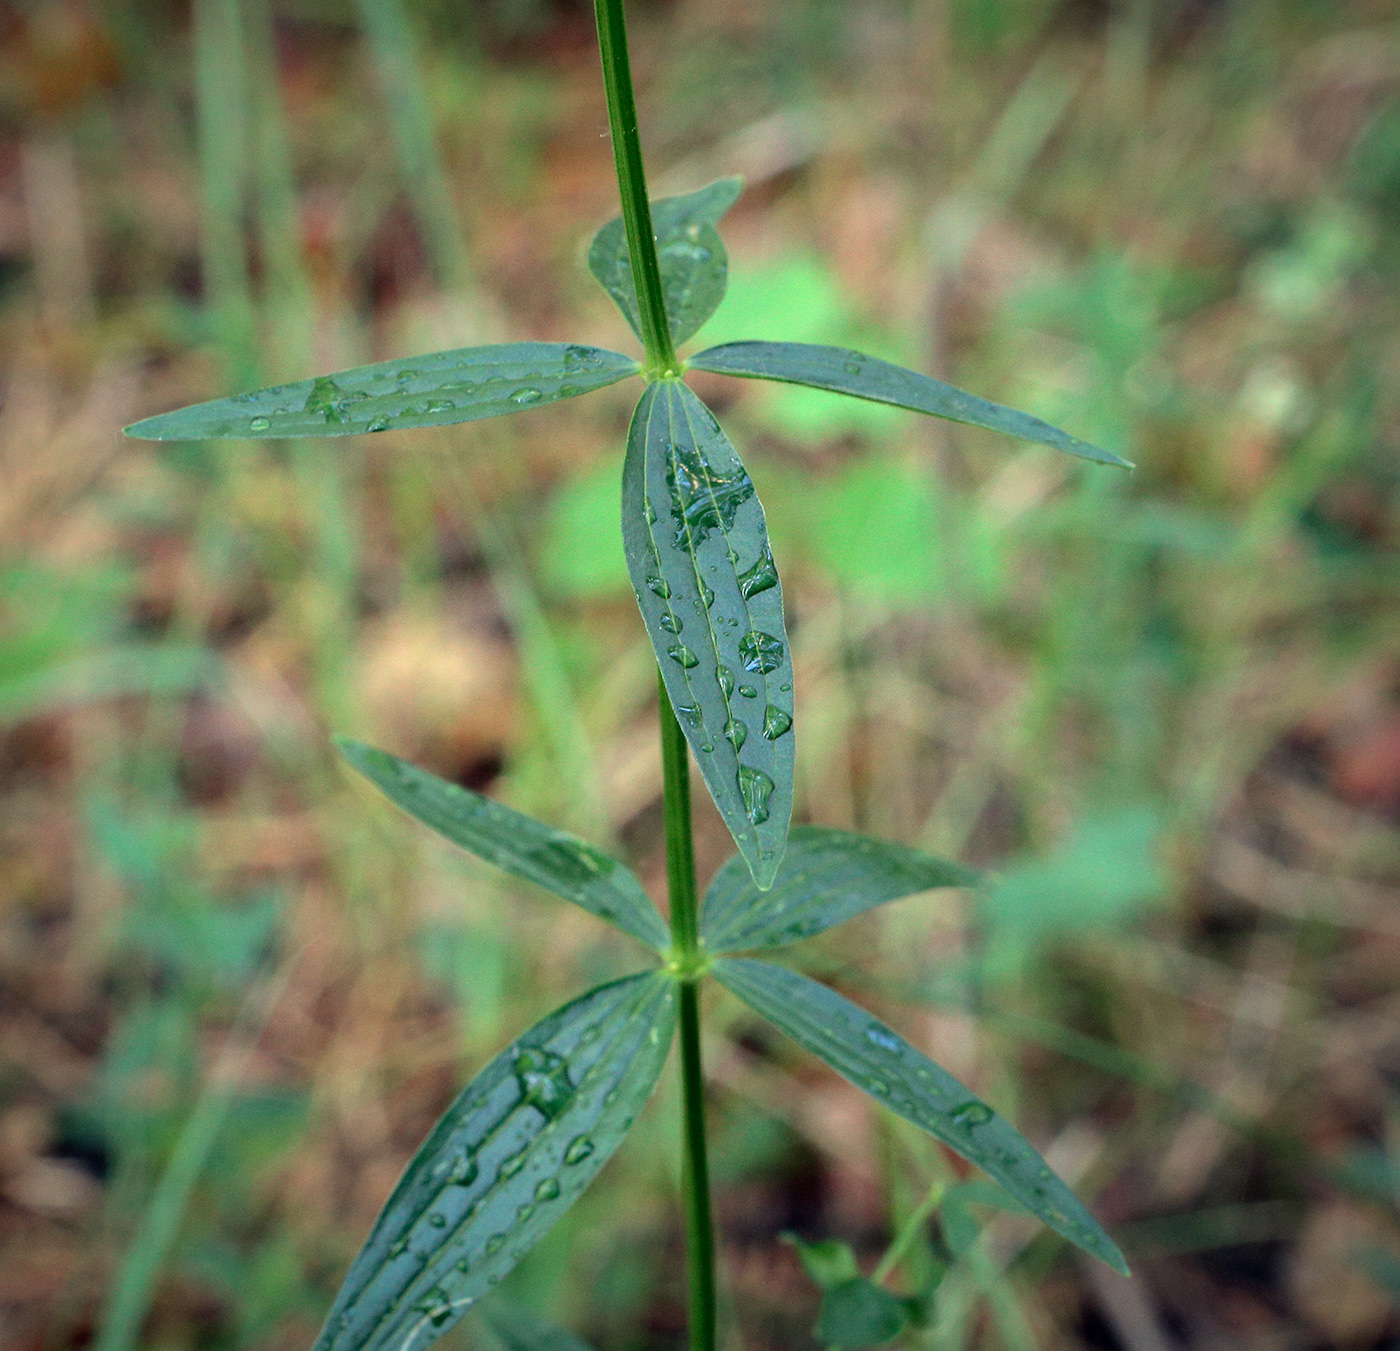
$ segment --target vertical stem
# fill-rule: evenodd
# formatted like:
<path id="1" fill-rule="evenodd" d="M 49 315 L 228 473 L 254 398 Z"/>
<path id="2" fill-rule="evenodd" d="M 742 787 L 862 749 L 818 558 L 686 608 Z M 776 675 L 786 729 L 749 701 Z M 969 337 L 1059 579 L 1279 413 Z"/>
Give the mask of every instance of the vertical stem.
<path id="1" fill-rule="evenodd" d="M 638 124 L 627 43 L 623 0 L 595 0 L 595 10 L 617 177 L 649 375 L 677 374 L 679 367 L 666 315 L 638 130 Z"/>
<path id="2" fill-rule="evenodd" d="M 686 1219 L 689 1335 L 691 1351 L 713 1351 L 715 1344 L 715 1294 L 713 1229 L 710 1202 L 701 1054 L 698 980 L 692 975 L 683 977 L 679 987 L 679 1032 L 682 1076 L 684 1165 L 683 1182 Z M 676 956 L 683 968 L 692 965 L 699 954 L 697 900 L 690 811 L 688 749 L 660 675 L 658 681 L 664 783 L 663 794 L 672 937 Z"/>
<path id="3" fill-rule="evenodd" d="M 686 1216 L 690 1351 L 715 1351 L 715 1315 L 713 1231 L 710 1206 L 699 1021 L 698 978 L 701 954 L 698 933 L 698 910 L 690 808 L 688 747 L 658 672 L 659 710 L 664 782 L 664 814 L 673 953 L 680 974 L 679 1013 L 684 1125 L 684 1197 Z M 667 319 L 641 151 L 626 34 L 623 0 L 595 0 L 595 11 L 619 191 L 649 377 L 674 376 L 680 371 Z"/>

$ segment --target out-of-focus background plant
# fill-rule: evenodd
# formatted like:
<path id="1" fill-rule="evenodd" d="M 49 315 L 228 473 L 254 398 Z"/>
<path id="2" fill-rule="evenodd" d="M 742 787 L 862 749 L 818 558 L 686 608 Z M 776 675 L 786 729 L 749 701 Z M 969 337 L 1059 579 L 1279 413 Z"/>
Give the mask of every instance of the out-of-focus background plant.
<path id="1" fill-rule="evenodd" d="M 731 292 L 705 335 L 852 343 L 1039 414 L 1140 464 L 1135 476 L 1089 471 L 1050 452 L 808 391 L 706 383 L 759 477 L 784 574 L 802 720 L 797 818 L 912 842 L 996 872 L 984 896 L 896 905 L 813 947 L 812 968 L 874 1006 L 1021 1126 L 1123 1242 L 1135 1281 L 1083 1266 L 1053 1237 L 954 1188 L 905 1261 L 943 1279 L 908 1343 L 933 1347 L 1391 1347 L 1400 1330 L 1400 13 L 1382 0 L 636 0 L 632 42 L 657 193 L 743 171 L 750 187 L 727 221 Z M 554 0 L 7 0 L 0 27 L 0 1340 L 26 1351 L 305 1347 L 396 1174 L 460 1081 L 579 983 L 620 973 L 625 957 L 594 927 L 409 829 L 333 762 L 329 733 L 361 735 L 513 805 L 624 849 L 657 895 L 663 887 L 653 659 L 629 590 L 615 518 L 625 392 L 509 420 L 357 443 L 156 446 L 119 440 L 133 417 L 269 381 L 462 343 L 580 337 L 626 347 L 623 322 L 581 268 L 582 243 L 616 208 L 589 6 Z M 937 1181 L 961 1176 L 946 1154 L 715 996 L 710 1066 L 723 1291 L 754 1349 L 810 1346 L 821 1295 L 780 1233 L 849 1242 L 866 1271 Z M 607 1350 L 675 1345 L 684 1306 L 672 1081 L 639 1133 L 511 1283 Z M 728 853 L 725 828 L 697 794 L 701 875 Z"/>

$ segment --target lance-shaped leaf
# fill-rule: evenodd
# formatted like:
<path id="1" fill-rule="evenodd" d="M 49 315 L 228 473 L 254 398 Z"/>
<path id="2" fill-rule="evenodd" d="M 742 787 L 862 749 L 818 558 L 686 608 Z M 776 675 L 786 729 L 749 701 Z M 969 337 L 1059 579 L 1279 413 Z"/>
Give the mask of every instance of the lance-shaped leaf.
<path id="1" fill-rule="evenodd" d="M 204 403 L 147 419 L 125 429 L 128 436 L 154 440 L 290 438 L 356 434 L 447 425 L 521 411 L 597 390 L 640 371 L 636 359 L 600 348 L 572 344 L 525 342 L 453 350 L 367 366 Z"/>
<path id="2" fill-rule="evenodd" d="M 701 936 L 712 953 L 779 946 L 809 937 L 877 905 L 934 888 L 974 886 L 977 873 L 904 846 L 828 828 L 799 826 L 790 832 L 785 854 L 770 890 L 759 891 L 741 857 L 730 858 L 708 887 L 701 915 Z"/>
<path id="3" fill-rule="evenodd" d="M 1004 433 L 1031 442 L 1043 444 L 1087 460 L 1132 469 L 1131 463 L 1115 454 L 1074 437 L 1036 417 L 981 398 L 930 377 L 849 349 L 810 344 L 745 341 L 713 347 L 688 359 L 688 367 L 748 378 L 757 378 L 812 387 L 898 407 Z"/>
<path id="4" fill-rule="evenodd" d="M 728 258 L 715 225 L 740 195 L 743 179 L 728 177 L 690 194 L 652 201 L 651 210 L 666 312 L 673 342 L 678 345 L 692 337 L 719 306 L 727 286 Z M 640 340 L 640 319 L 623 218 L 616 217 L 601 228 L 592 241 L 588 255 L 589 270 L 611 296 Z"/>
<path id="5" fill-rule="evenodd" d="M 634 874 L 623 864 L 577 838 L 448 781 L 381 750 L 346 738 L 336 742 L 350 763 L 401 808 L 449 840 L 502 869 L 574 903 L 627 932 L 658 952 L 666 952 L 670 941 L 667 925 Z"/>
<path id="6" fill-rule="evenodd" d="M 454 1102 L 409 1164 L 346 1278 L 316 1344 L 316 1351 L 420 1351 L 439 1337 L 518 1262 L 586 1188 L 619 1143 L 654 1086 L 667 1054 L 675 1023 L 675 983 L 665 973 L 653 971 L 600 987 L 552 1013 L 494 1059 Z"/>
<path id="7" fill-rule="evenodd" d="M 747 471 L 707 407 L 679 380 L 664 379 L 651 383 L 633 415 L 623 473 L 622 526 L 628 568 L 666 688 L 710 792 L 759 888 L 770 886 L 781 859 L 791 811 L 793 776 L 792 667 L 783 617 L 781 590 L 767 535 L 764 514 Z"/>
<path id="8" fill-rule="evenodd" d="M 753 959 L 723 957 L 714 962 L 714 975 L 767 1019 L 818 1056 L 849 1081 L 904 1118 L 934 1135 L 956 1152 L 982 1168 L 1030 1212 L 1073 1243 L 1127 1275 L 1123 1255 L 1082 1204 L 1015 1129 L 955 1079 L 869 1013 L 827 987 L 787 969 Z"/>

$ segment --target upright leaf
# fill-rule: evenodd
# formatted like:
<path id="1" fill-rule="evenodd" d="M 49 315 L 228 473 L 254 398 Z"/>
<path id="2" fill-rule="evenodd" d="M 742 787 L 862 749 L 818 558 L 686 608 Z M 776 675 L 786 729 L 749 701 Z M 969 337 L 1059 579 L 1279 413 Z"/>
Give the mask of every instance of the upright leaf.
<path id="1" fill-rule="evenodd" d="M 510 1270 L 575 1201 L 614 1151 L 652 1090 L 667 1054 L 675 1023 L 675 984 L 665 973 L 653 971 L 600 987 L 552 1013 L 494 1059 L 454 1102 L 409 1164 L 346 1278 L 316 1345 L 316 1351 L 420 1351 L 437 1339 Z"/>
<path id="2" fill-rule="evenodd" d="M 453 350 L 367 366 L 204 403 L 147 419 L 125 429 L 128 436 L 156 440 L 248 439 L 344 435 L 448 425 L 521 411 L 603 388 L 640 371 L 636 359 L 603 349 L 575 344 L 524 342 Z"/>
<path id="3" fill-rule="evenodd" d="M 729 177 L 687 195 L 656 200 L 650 203 L 666 312 L 673 342 L 678 345 L 692 337 L 719 306 L 727 286 L 728 258 L 715 225 L 742 192 L 742 179 Z M 624 224 L 620 216 L 603 225 L 592 241 L 587 259 L 591 273 L 612 297 L 640 340 L 640 319 Z"/>
<path id="4" fill-rule="evenodd" d="M 1034 416 L 986 400 L 924 375 L 848 349 L 811 344 L 743 341 L 710 348 L 688 359 L 687 366 L 747 378 L 757 378 L 818 388 L 1008 434 L 1024 440 L 1053 447 L 1083 459 L 1131 469 L 1130 461 L 1072 436 Z"/>
<path id="5" fill-rule="evenodd" d="M 742 858 L 731 858 L 719 871 L 707 890 L 701 914 L 701 936 L 712 953 L 779 946 L 809 937 L 877 905 L 934 888 L 971 886 L 978 880 L 975 872 L 906 847 L 833 829 L 811 826 L 794 828 L 789 834 L 786 851 L 770 890 L 758 891 Z"/>
<path id="6" fill-rule="evenodd" d="M 1124 1257 L 1083 1205 L 1014 1128 L 955 1079 L 870 1014 L 832 990 L 797 973 L 759 960 L 723 957 L 713 965 L 716 977 L 771 1022 L 828 1063 L 834 1070 L 898 1114 L 937 1137 L 960 1155 L 981 1167 L 1031 1213 L 1072 1242 L 1126 1275 Z"/>
<path id="7" fill-rule="evenodd" d="M 762 509 L 746 469 L 706 406 L 679 380 L 665 379 L 651 383 L 633 415 L 623 473 L 622 528 L 629 572 L 668 693 L 710 792 L 759 888 L 770 886 L 782 857 L 791 809 L 793 784 L 792 665 L 783 618 L 782 596 Z"/>
<path id="8" fill-rule="evenodd" d="M 624 930 L 658 952 L 665 952 L 670 942 L 667 925 L 633 873 L 625 865 L 575 837 L 443 779 L 386 752 L 349 739 L 338 739 L 339 748 L 352 765 L 405 811 L 452 842 L 508 872 L 576 904 Z"/>

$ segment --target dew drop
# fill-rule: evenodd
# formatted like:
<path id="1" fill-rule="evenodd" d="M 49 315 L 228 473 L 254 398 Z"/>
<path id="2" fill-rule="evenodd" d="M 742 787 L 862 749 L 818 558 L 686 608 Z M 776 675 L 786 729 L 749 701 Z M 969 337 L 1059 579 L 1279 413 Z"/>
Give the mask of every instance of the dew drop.
<path id="1" fill-rule="evenodd" d="M 701 580 L 699 582 L 702 603 L 706 610 L 712 607 L 715 599 L 715 591 Z"/>
<path id="2" fill-rule="evenodd" d="M 434 1327 L 440 1327 L 451 1318 L 453 1311 L 451 1297 L 440 1287 L 436 1287 L 415 1305 L 416 1310 L 426 1315 Z"/>
<path id="3" fill-rule="evenodd" d="M 454 1160 L 448 1178 L 449 1183 L 459 1186 L 467 1186 L 477 1179 L 479 1168 L 475 1156 L 468 1151 L 463 1150 Z"/>
<path id="4" fill-rule="evenodd" d="M 561 1188 L 557 1179 L 551 1177 L 543 1179 L 537 1186 L 534 1195 L 538 1201 L 545 1202 L 556 1199 L 560 1194 Z"/>
<path id="5" fill-rule="evenodd" d="M 270 418 L 263 416 L 259 416 L 251 419 L 249 426 L 251 431 L 256 432 L 263 432 L 268 430 L 271 425 Z"/>
<path id="6" fill-rule="evenodd" d="M 470 1262 L 466 1257 L 462 1257 L 455 1265 L 455 1270 L 460 1274 L 465 1275 L 469 1273 L 470 1269 Z"/>
<path id="7" fill-rule="evenodd" d="M 732 696 L 735 684 L 733 672 L 727 666 L 719 665 L 717 674 L 718 682 L 726 700 Z"/>
<path id="8" fill-rule="evenodd" d="M 667 632 L 674 634 L 681 632 L 683 625 L 682 621 L 672 613 L 668 612 L 660 617 L 658 622 L 660 627 Z"/>
<path id="9" fill-rule="evenodd" d="M 646 580 L 646 586 L 655 594 L 664 599 L 669 599 L 672 594 L 669 584 L 661 576 L 648 576 Z"/>
<path id="10" fill-rule="evenodd" d="M 862 373 L 863 365 L 858 359 L 849 359 L 844 364 L 845 372 L 850 375 L 857 376 Z"/>
<path id="11" fill-rule="evenodd" d="M 888 1084 L 881 1080 L 877 1079 L 871 1079 L 866 1081 L 865 1087 L 871 1092 L 881 1097 L 889 1095 L 890 1090 Z"/>
<path id="12" fill-rule="evenodd" d="M 453 400 L 442 398 L 430 400 L 426 408 L 427 414 L 433 414 L 451 411 L 455 410 L 456 405 Z"/>
<path id="13" fill-rule="evenodd" d="M 595 1147 L 591 1139 L 585 1135 L 581 1135 L 572 1140 L 566 1149 L 563 1157 L 566 1164 L 573 1165 L 581 1163 L 594 1153 Z"/>
<path id="14" fill-rule="evenodd" d="M 709 741 L 705 741 L 699 747 L 700 751 L 707 753 L 712 753 L 714 750 L 714 744 Z"/>
<path id="15" fill-rule="evenodd" d="M 391 1258 L 396 1258 L 402 1255 L 407 1251 L 408 1245 L 408 1241 L 407 1237 L 402 1237 L 394 1242 L 390 1247 L 387 1254 Z"/>
<path id="16" fill-rule="evenodd" d="M 526 1202 L 519 1206 L 517 1213 L 517 1220 L 522 1223 L 529 1220 L 535 1212 L 535 1205 L 531 1202 Z"/>
<path id="17" fill-rule="evenodd" d="M 742 696 L 751 699 L 757 697 L 758 692 L 756 688 L 748 685 L 739 685 L 739 692 Z"/>
<path id="18" fill-rule="evenodd" d="M 542 396 L 540 391 L 532 387 L 525 387 L 513 391 L 509 397 L 510 401 L 518 406 L 528 406 L 538 402 Z"/>
<path id="19" fill-rule="evenodd" d="M 951 1119 L 961 1127 L 972 1127 L 988 1123 L 993 1119 L 994 1113 L 988 1105 L 977 1100 L 969 1100 L 952 1109 Z"/>
<path id="20" fill-rule="evenodd" d="M 772 635 L 759 631 L 751 631 L 739 640 L 738 648 L 743 667 L 747 671 L 765 674 L 777 669 L 784 662 L 784 645 Z"/>
<path id="21" fill-rule="evenodd" d="M 377 433 L 388 429 L 390 425 L 389 419 L 385 417 L 379 417 L 370 422 L 365 430 L 370 433 Z"/>
<path id="22" fill-rule="evenodd" d="M 442 1229 L 446 1227 L 447 1220 L 445 1215 L 440 1212 L 434 1212 L 429 1217 L 429 1223 L 433 1228 Z"/>
<path id="23" fill-rule="evenodd" d="M 536 1108 L 548 1120 L 553 1120 L 567 1104 L 574 1094 L 574 1085 L 568 1074 L 567 1064 L 563 1057 L 541 1048 L 525 1046 L 516 1050 L 514 1069 L 523 1101 Z"/>
<path id="24" fill-rule="evenodd" d="M 723 731 L 723 735 L 733 746 L 736 752 L 740 751 L 748 736 L 748 729 L 746 724 L 740 720 L 731 718 L 726 724 Z"/>
<path id="25" fill-rule="evenodd" d="M 752 825 L 761 825 L 769 819 L 770 813 L 768 803 L 775 787 L 774 781 L 764 772 L 753 767 L 740 765 L 737 780 L 746 815 Z"/>
<path id="26" fill-rule="evenodd" d="M 738 577 L 741 594 L 747 599 L 770 589 L 777 585 L 779 580 L 770 547 L 765 543 L 762 553 L 752 566 Z"/>
<path id="27" fill-rule="evenodd" d="M 691 669 L 698 665 L 699 659 L 692 650 L 681 644 L 675 644 L 666 649 L 667 655 L 686 669 Z"/>
<path id="28" fill-rule="evenodd" d="M 900 1044 L 898 1038 L 881 1026 L 873 1024 L 866 1029 L 865 1036 L 871 1043 L 887 1051 L 896 1052 L 900 1051 Z"/>
<path id="29" fill-rule="evenodd" d="M 655 524 L 657 519 L 657 513 L 650 499 L 646 499 L 644 506 L 644 510 L 645 518 L 648 524 Z"/>
<path id="30" fill-rule="evenodd" d="M 487 1256 L 491 1256 L 498 1252 L 504 1247 L 508 1237 L 503 1233 L 497 1233 L 489 1238 L 485 1244 L 484 1251 Z"/>
<path id="31" fill-rule="evenodd" d="M 775 740 L 789 731 L 792 725 L 792 717 L 782 709 L 770 704 L 766 707 L 763 722 L 763 736 L 769 740 Z"/>
<path id="32" fill-rule="evenodd" d="M 521 1171 L 525 1162 L 525 1151 L 523 1150 L 516 1154 L 508 1157 L 500 1165 L 497 1176 L 499 1181 L 509 1179 Z"/>
<path id="33" fill-rule="evenodd" d="M 701 726 L 703 719 L 702 712 L 698 705 L 689 705 L 683 704 L 675 706 L 675 712 L 686 724 L 694 728 Z"/>

